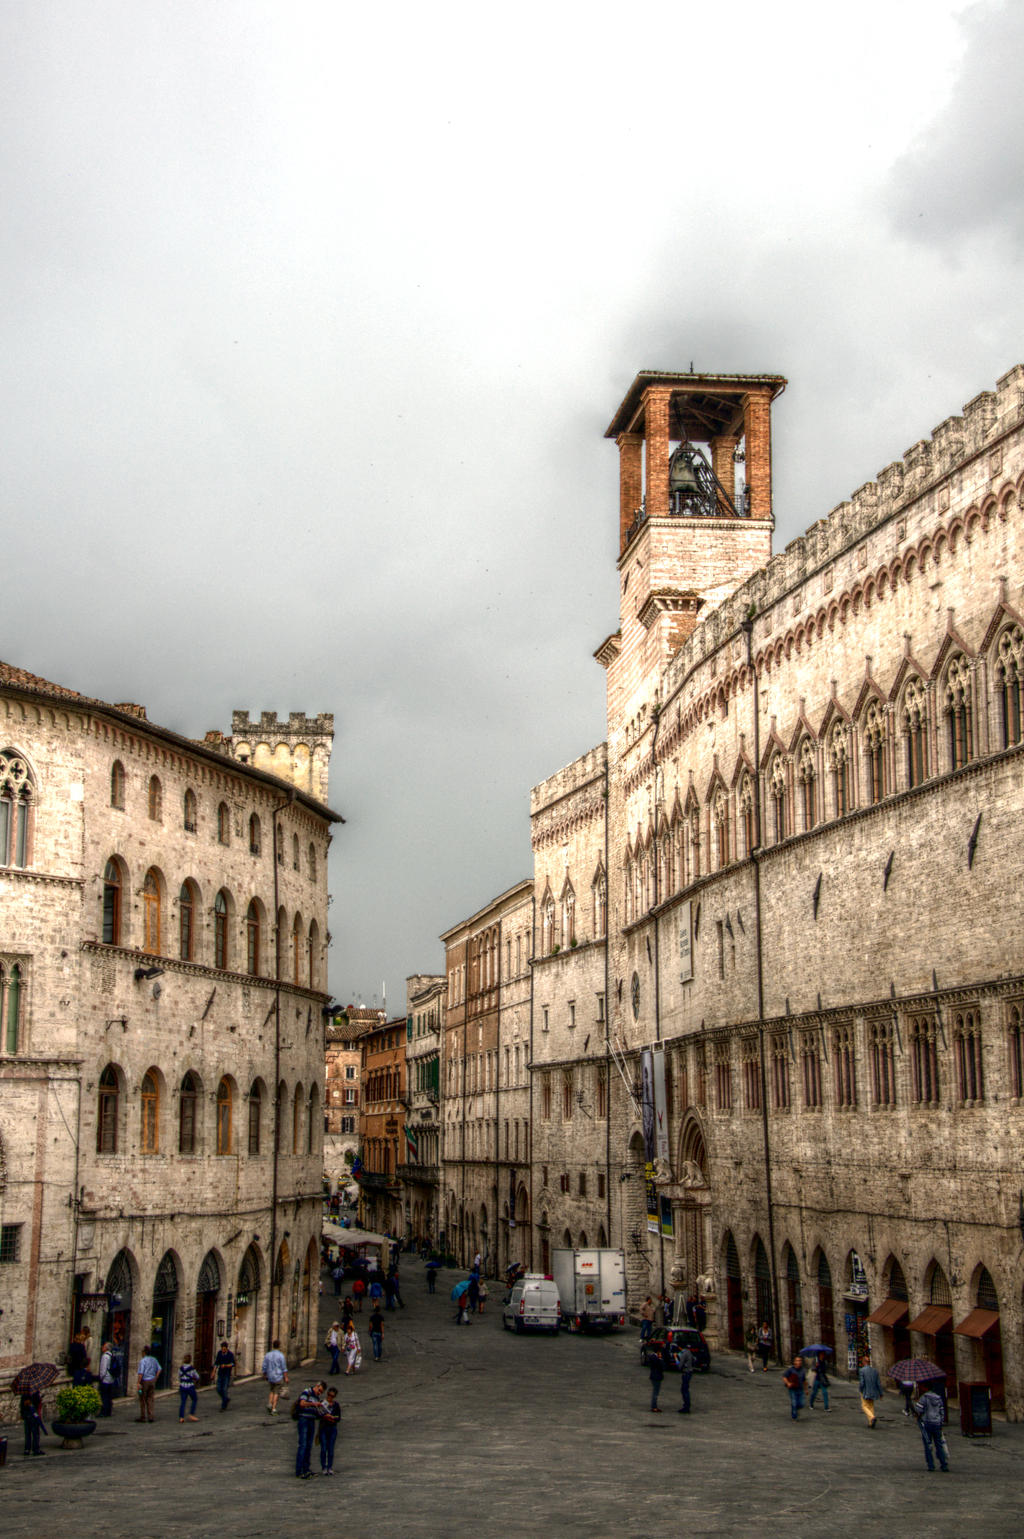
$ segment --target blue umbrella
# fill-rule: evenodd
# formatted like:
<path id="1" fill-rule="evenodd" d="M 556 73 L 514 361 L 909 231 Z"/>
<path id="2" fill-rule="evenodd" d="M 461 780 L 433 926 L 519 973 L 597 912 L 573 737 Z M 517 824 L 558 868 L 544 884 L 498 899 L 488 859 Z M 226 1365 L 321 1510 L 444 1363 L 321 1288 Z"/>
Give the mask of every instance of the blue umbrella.
<path id="1" fill-rule="evenodd" d="M 468 1289 L 469 1283 L 468 1279 L 455 1284 L 451 1291 L 450 1297 L 452 1301 L 458 1301 Z"/>
<path id="2" fill-rule="evenodd" d="M 834 1348 L 824 1344 L 810 1344 L 799 1349 L 798 1355 L 802 1356 L 813 1354 L 833 1354 Z"/>

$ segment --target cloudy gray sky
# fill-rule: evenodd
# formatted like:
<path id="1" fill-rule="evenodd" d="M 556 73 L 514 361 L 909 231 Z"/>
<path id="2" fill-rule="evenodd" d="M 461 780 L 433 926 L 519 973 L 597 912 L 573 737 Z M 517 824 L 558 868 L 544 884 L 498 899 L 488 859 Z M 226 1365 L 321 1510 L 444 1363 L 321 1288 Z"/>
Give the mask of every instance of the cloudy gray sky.
<path id="1" fill-rule="evenodd" d="M 334 994 L 402 1008 L 405 975 L 443 966 L 437 934 L 530 872 L 529 787 L 603 738 L 603 674 L 590 653 L 616 623 L 617 454 L 602 432 L 640 368 L 784 373 L 791 382 L 775 413 L 777 549 L 1023 357 L 1020 263 L 1024 226 L 1020 76 L 1024 9 L 1011 3 L 861 0 L 856 8 L 650 0 L 643 8 L 527 0 L 508 11 L 448 0 L 430 6 L 214 0 L 0 0 L 0 228 L 3 570 L 0 657 L 92 695 L 145 702 L 151 718 L 193 737 L 229 724 L 232 707 L 336 713 L 330 800 L 345 817 L 331 859 Z"/>

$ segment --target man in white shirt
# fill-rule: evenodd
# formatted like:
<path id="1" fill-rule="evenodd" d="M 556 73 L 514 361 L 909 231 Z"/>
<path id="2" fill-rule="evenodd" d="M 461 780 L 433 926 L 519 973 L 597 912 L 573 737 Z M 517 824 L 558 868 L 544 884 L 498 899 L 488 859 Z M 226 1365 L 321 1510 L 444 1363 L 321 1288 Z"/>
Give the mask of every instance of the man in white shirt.
<path id="1" fill-rule="evenodd" d="M 268 1383 L 268 1413 L 272 1415 L 278 1414 L 278 1399 L 283 1387 L 288 1381 L 287 1363 L 284 1355 L 281 1351 L 279 1341 L 275 1339 L 271 1350 L 266 1353 L 262 1366 L 262 1375 Z"/>

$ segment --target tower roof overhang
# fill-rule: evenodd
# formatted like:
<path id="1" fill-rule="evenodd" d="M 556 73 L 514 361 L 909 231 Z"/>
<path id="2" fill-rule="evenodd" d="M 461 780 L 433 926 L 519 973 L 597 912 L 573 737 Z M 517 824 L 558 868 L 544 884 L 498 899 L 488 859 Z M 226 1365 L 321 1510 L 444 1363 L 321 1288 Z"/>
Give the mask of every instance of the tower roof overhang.
<path id="1" fill-rule="evenodd" d="M 640 371 L 634 380 L 605 433 L 606 438 L 616 439 L 623 433 L 645 433 L 645 398 L 650 388 L 671 391 L 670 432 L 672 437 L 703 442 L 720 435 L 741 434 L 743 430 L 743 400 L 752 393 L 767 394 L 772 402 L 785 388 L 788 381 L 781 375 L 729 375 Z"/>

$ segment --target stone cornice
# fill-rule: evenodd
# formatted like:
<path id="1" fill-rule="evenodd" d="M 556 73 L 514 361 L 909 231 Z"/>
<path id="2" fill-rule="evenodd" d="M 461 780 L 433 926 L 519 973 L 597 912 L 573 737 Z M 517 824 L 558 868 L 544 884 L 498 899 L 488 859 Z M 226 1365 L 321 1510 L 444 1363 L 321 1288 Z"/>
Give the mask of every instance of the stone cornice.
<path id="1" fill-rule="evenodd" d="M 244 987 L 258 988 L 267 991 L 280 991 L 320 1004 L 326 1002 L 330 996 L 317 990 L 311 990 L 284 979 L 277 979 L 219 969 L 202 964 L 128 948 L 124 948 L 90 940 L 80 942 L 82 951 L 94 955 L 118 957 L 140 966 L 159 966 L 163 971 L 210 980 L 221 980 Z"/>

